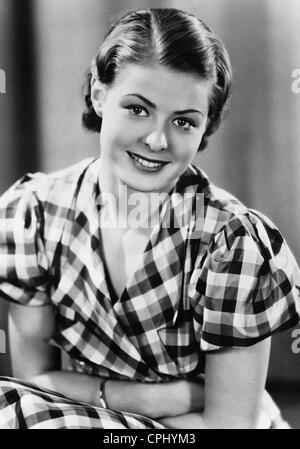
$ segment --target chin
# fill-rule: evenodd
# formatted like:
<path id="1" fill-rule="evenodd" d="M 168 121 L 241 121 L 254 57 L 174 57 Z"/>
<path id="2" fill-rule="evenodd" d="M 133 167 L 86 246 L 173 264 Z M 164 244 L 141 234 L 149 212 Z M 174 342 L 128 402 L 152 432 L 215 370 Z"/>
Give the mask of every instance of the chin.
<path id="1" fill-rule="evenodd" d="M 172 189 L 168 185 L 161 183 L 162 184 L 155 183 L 135 182 L 135 181 L 131 179 L 132 180 L 121 179 L 122 183 L 124 183 L 128 188 L 139 192 L 143 192 L 147 193 L 156 192 L 166 191 L 167 192 Z"/>
<path id="2" fill-rule="evenodd" d="M 137 191 L 146 192 L 166 192 L 170 191 L 175 184 L 180 175 L 173 174 L 175 175 L 171 176 L 166 170 L 162 169 L 161 172 L 140 174 L 135 172 L 131 174 L 127 172 L 120 173 L 119 179 L 130 188 Z"/>

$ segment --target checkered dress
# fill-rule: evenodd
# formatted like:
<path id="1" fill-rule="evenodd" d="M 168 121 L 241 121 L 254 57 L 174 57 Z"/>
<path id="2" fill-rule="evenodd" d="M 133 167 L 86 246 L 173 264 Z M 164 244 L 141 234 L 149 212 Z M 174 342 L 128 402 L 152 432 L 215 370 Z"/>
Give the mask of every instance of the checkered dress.
<path id="1" fill-rule="evenodd" d="M 40 173 L 27 175 L 11 187 L 0 199 L 0 296 L 16 303 L 32 306 L 54 305 L 57 311 L 58 331 L 50 341 L 68 354 L 74 370 L 104 377 L 150 382 L 166 382 L 181 378 L 190 379 L 204 373 L 205 352 L 225 347 L 251 346 L 273 334 L 298 324 L 300 312 L 299 288 L 300 284 L 299 269 L 286 243 L 272 222 L 259 212 L 248 209 L 231 195 L 209 183 L 204 173 L 194 166 L 190 166 L 161 205 L 159 217 L 153 229 L 137 269 L 128 281 L 120 298 L 112 298 L 101 256 L 101 233 L 99 218 L 102 201 L 97 180 L 100 160 L 87 159 L 65 170 L 47 175 Z M 0 427 L 51 427 L 161 428 L 160 424 L 147 418 L 125 413 L 109 411 L 79 403 L 15 379 L 3 378 L 0 384 Z"/>

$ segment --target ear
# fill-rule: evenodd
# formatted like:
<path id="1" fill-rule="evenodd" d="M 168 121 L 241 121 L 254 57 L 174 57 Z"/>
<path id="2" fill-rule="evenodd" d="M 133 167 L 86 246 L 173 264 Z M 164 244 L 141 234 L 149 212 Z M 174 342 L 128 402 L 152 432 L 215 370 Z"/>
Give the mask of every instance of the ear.
<path id="1" fill-rule="evenodd" d="M 99 117 L 102 117 L 102 107 L 106 89 L 106 86 L 97 79 L 93 77 L 92 76 L 91 83 L 91 99 L 93 106 L 94 109 L 96 113 Z"/>

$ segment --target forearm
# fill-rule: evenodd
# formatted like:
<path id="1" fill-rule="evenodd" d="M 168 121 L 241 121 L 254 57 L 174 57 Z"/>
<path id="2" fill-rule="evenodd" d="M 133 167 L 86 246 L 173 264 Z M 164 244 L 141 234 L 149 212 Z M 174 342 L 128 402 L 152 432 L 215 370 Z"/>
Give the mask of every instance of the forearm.
<path id="1" fill-rule="evenodd" d="M 130 412 L 143 414 L 153 419 L 157 419 L 168 416 L 175 416 L 194 411 L 199 411 L 203 409 L 204 401 L 204 390 L 203 385 L 198 382 L 190 382 L 183 380 L 175 380 L 175 381 L 164 383 L 145 383 L 130 381 L 111 381 L 107 382 L 106 391 L 109 407 Z"/>
<path id="2" fill-rule="evenodd" d="M 144 383 L 133 381 L 114 380 L 108 379 L 105 385 L 105 398 L 107 403 L 107 407 L 114 410 L 119 410 L 143 415 L 156 419 L 166 416 L 174 416 L 183 414 L 196 409 L 199 410 L 203 407 L 203 392 L 201 386 L 196 383 L 191 383 L 184 381 L 177 381 L 169 383 Z M 99 395 L 99 386 L 101 381 L 99 377 L 92 376 L 68 371 L 53 371 L 32 377 L 30 381 L 42 387 L 50 389 L 77 401 L 88 403 L 95 406 L 100 406 Z"/>
<path id="3" fill-rule="evenodd" d="M 69 398 L 78 401 L 83 402 L 100 407 L 99 390 L 101 378 L 94 376 L 68 371 L 51 371 L 32 377 L 29 381 L 37 385 L 63 394 Z M 143 414 L 149 416 L 150 412 L 150 407 L 146 399 L 146 395 L 147 388 L 150 389 L 151 385 L 143 384 L 131 381 L 122 381 L 107 379 L 105 386 L 105 396 L 107 407 L 111 409 Z"/>
<path id="4" fill-rule="evenodd" d="M 89 375 L 67 371 L 48 371 L 34 376 L 27 380 L 43 388 L 49 389 L 55 392 L 61 393 L 67 397 L 76 401 L 83 402 L 96 406 L 100 406 L 99 399 L 99 393 L 100 379 Z"/>

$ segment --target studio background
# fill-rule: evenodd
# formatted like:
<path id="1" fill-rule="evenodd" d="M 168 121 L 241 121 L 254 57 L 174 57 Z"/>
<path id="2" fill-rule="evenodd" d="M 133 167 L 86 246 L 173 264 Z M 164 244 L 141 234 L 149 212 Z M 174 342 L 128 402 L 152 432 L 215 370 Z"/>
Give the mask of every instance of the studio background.
<path id="1" fill-rule="evenodd" d="M 0 67 L 6 74 L 6 93 L 0 93 L 0 195 L 16 180 L 26 172 L 43 171 L 47 172 L 63 168 L 86 157 L 98 155 L 98 135 L 84 131 L 81 126 L 81 114 L 84 106 L 81 91 L 84 75 L 112 19 L 123 10 L 147 7 L 175 7 L 185 9 L 204 19 L 225 43 L 230 55 L 234 71 L 234 84 L 229 115 L 215 135 L 210 138 L 208 148 L 196 157 L 196 162 L 216 184 L 230 191 L 249 206 L 261 210 L 279 226 L 300 264 L 300 150 L 300 95 L 292 92 L 292 71 L 300 67 L 300 2 L 296 0 L 139 0 L 0 0 Z M 292 351 L 293 335 L 291 330 L 273 338 L 269 377 L 277 391 L 287 393 L 287 414 L 290 404 L 300 405 L 300 355 Z M 10 375 L 10 369 L 8 352 L 0 355 L 0 374 Z M 0 328 L 6 332 L 7 322 L 6 313 L 7 305 L 0 303 Z M 300 412 L 297 423 L 300 429 Z"/>

